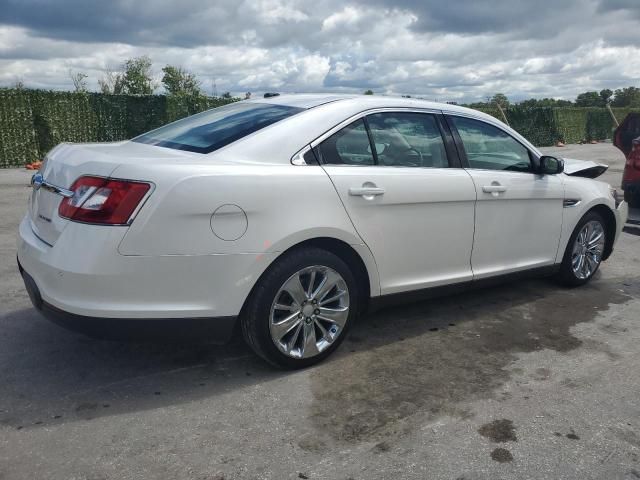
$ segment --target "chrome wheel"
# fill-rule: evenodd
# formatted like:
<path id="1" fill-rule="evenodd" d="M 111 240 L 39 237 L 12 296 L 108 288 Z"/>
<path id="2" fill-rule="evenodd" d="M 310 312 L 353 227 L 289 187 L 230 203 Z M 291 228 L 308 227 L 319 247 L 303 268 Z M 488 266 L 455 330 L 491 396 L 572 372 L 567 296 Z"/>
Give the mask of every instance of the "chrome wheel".
<path id="1" fill-rule="evenodd" d="M 596 220 L 591 220 L 585 224 L 579 232 L 575 240 L 572 253 L 572 269 L 574 274 L 578 279 L 583 280 L 589 278 L 596 270 L 600 264 L 605 244 L 605 233 L 602 224 Z"/>
<path id="2" fill-rule="evenodd" d="M 271 338 L 280 351 L 293 358 L 307 358 L 315 356 L 329 347 L 342 333 L 349 315 L 349 293 L 346 282 L 338 272 L 326 266 L 312 266 L 303 269 L 288 278 L 276 295 L 270 311 L 270 328 Z"/>

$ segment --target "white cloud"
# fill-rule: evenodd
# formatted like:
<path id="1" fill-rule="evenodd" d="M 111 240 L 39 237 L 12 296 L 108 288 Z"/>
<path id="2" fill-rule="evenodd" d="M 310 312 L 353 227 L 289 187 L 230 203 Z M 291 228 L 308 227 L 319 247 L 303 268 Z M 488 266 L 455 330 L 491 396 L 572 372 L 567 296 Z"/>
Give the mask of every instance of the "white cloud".
<path id="1" fill-rule="evenodd" d="M 214 80 L 220 91 L 361 91 L 371 87 L 377 92 L 408 94 L 443 100 L 474 101 L 501 90 L 515 99 L 536 95 L 571 98 L 584 89 L 617 88 L 635 83 L 640 76 L 640 45 L 637 41 L 637 19 L 633 13 L 634 6 L 624 0 L 538 0 L 535 5 L 526 0 L 460 0 L 455 9 L 445 3 L 427 0 L 240 0 L 236 2 L 185 0 L 179 3 L 162 0 L 148 0 L 144 5 L 124 0 L 90 5 L 83 0 L 58 0 L 53 6 L 29 0 L 4 0 L 9 4 L 0 11 L 0 84 L 8 85 L 21 77 L 29 87 L 70 89 L 69 69 L 86 73 L 93 89 L 106 68 L 117 68 L 127 57 L 150 55 L 157 75 L 165 64 L 180 65 L 196 73 L 207 92 Z"/>
<path id="2" fill-rule="evenodd" d="M 350 6 L 346 6 L 342 11 L 332 14 L 323 20 L 322 25 L 322 30 L 327 31 L 331 31 L 340 28 L 347 28 L 356 24 L 361 20 L 363 16 L 360 10 Z"/>
<path id="3" fill-rule="evenodd" d="M 259 0 L 255 2 L 254 8 L 266 22 L 266 23 L 275 24 L 285 21 L 301 22 L 309 18 L 307 14 L 297 9 L 292 4 L 284 4 L 283 2 L 276 0 Z"/>

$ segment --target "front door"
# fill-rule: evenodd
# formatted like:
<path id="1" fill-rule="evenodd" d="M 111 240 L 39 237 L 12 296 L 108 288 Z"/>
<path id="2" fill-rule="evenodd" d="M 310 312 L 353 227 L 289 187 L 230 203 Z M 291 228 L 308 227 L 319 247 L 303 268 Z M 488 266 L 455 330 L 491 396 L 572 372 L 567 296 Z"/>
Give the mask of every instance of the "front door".
<path id="1" fill-rule="evenodd" d="M 564 191 L 562 179 L 555 175 L 542 175 L 536 172 L 533 152 L 505 131 L 480 120 L 454 116 L 448 116 L 450 123 L 463 147 L 461 155 L 466 158 L 467 170 L 473 179 L 478 195 L 475 214 L 475 231 L 471 265 L 476 279 L 509 272 L 554 264 L 561 232 Z"/>

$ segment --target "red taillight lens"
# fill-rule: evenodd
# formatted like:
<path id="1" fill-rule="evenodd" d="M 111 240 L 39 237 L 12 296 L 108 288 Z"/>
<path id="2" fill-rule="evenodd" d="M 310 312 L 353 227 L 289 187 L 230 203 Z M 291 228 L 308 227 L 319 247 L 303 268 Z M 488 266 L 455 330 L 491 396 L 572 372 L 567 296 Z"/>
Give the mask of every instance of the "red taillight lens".
<path id="1" fill-rule="evenodd" d="M 64 199 L 59 206 L 59 216 L 75 221 L 108 225 L 123 225 L 128 223 L 130 218 L 150 188 L 150 184 L 142 182 L 110 179 L 90 176 L 84 176 L 77 179 L 70 188 L 74 193 L 73 197 Z"/>

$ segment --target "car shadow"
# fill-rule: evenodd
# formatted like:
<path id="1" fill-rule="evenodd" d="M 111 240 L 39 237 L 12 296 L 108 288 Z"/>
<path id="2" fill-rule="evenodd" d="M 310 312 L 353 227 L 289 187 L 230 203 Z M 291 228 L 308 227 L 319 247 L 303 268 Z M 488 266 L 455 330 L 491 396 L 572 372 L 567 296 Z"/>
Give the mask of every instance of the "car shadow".
<path id="1" fill-rule="evenodd" d="M 399 381 L 425 386 L 439 380 L 419 372 L 429 372 L 435 357 L 445 358 L 449 352 L 458 352 L 459 364 L 454 360 L 447 373 L 451 388 L 464 391 L 463 384 L 470 384 L 465 370 L 485 356 L 493 362 L 486 366 L 496 377 L 479 375 L 476 381 L 491 389 L 514 352 L 550 348 L 565 352 L 580 345 L 580 341 L 570 334 L 569 328 L 579 322 L 591 320 L 600 309 L 629 300 L 631 294 L 620 291 L 621 281 L 595 279 L 592 284 L 580 289 L 561 289 L 546 280 L 530 280 L 389 308 L 367 315 L 355 324 L 341 348 L 325 362 L 307 371 L 287 372 L 274 369 L 258 358 L 236 337 L 225 346 L 161 343 L 138 343 L 97 340 L 67 331 L 45 320 L 33 308 L 22 308 L 0 316 L 0 424 L 6 428 L 27 429 L 191 402 L 293 375 L 308 375 L 313 378 L 311 387 L 320 407 L 309 406 L 320 426 L 337 412 L 349 410 L 340 407 L 345 391 L 356 390 L 371 408 L 391 408 L 382 399 L 392 398 L 401 403 L 410 400 L 419 408 L 425 404 L 414 399 L 421 391 L 405 388 L 406 399 L 389 394 Z M 337 437 L 350 436 L 349 418 L 333 429 Z M 378 384 L 378 395 L 364 387 L 384 381 L 389 384 Z"/>

